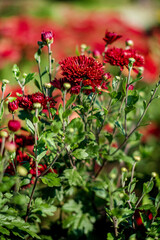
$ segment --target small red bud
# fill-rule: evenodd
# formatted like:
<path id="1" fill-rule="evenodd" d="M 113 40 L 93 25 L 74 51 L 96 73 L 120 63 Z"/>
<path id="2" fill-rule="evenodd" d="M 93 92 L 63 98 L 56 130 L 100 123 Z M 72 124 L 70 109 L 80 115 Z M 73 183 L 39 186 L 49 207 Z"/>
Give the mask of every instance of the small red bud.
<path id="1" fill-rule="evenodd" d="M 45 31 L 47 32 L 42 32 L 41 35 L 41 39 L 43 43 L 47 45 L 53 43 L 53 37 L 54 37 L 52 32 L 50 31 Z"/>
<path id="2" fill-rule="evenodd" d="M 21 125 L 19 121 L 17 120 L 10 120 L 8 123 L 8 127 L 10 131 L 14 132 L 18 131 L 21 127 Z"/>

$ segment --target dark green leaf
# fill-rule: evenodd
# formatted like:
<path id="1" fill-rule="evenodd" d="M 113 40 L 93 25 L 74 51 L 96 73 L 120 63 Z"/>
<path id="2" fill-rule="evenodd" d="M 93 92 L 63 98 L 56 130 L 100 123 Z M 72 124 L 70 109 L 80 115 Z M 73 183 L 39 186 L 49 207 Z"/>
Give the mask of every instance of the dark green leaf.
<path id="1" fill-rule="evenodd" d="M 27 74 L 27 75 L 25 79 L 25 84 L 23 85 L 25 85 L 31 81 L 32 80 L 33 80 L 35 73 L 31 73 Z"/>
<path id="2" fill-rule="evenodd" d="M 75 101 L 77 97 L 77 95 L 73 95 L 75 94 L 71 95 L 70 99 L 67 101 L 66 105 L 66 109 L 75 102 Z"/>

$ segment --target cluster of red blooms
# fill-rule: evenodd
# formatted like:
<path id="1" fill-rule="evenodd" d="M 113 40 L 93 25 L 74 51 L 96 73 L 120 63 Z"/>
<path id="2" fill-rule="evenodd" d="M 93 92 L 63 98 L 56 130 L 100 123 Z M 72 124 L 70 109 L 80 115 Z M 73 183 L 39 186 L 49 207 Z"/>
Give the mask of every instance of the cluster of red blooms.
<path id="1" fill-rule="evenodd" d="M 36 170 L 35 161 L 25 152 L 22 149 L 29 146 L 33 146 L 34 142 L 34 140 L 32 136 L 27 136 L 20 134 L 22 135 L 15 135 L 16 152 L 16 156 L 14 160 L 14 164 L 16 168 L 19 166 L 26 166 L 24 167 L 28 169 L 28 174 L 32 175 L 31 176 L 30 180 L 30 184 L 29 184 L 24 187 L 28 187 L 31 186 L 29 185 L 34 183 L 34 180 L 36 176 Z M 15 174 L 15 170 L 12 162 L 10 162 L 10 163 L 6 169 L 5 172 L 6 175 L 9 175 L 14 176 Z M 38 175 L 40 175 L 47 168 L 46 164 L 42 164 L 42 163 L 38 165 Z M 54 168 L 53 170 L 56 174 L 57 172 Z M 52 170 L 48 170 L 50 171 L 48 172 L 52 172 Z"/>
<path id="2" fill-rule="evenodd" d="M 122 69 L 123 71 L 124 66 L 128 67 L 130 57 L 131 58 L 132 58 L 136 61 L 133 63 L 133 67 L 140 67 L 144 66 L 144 60 L 143 56 L 139 55 L 136 51 L 136 50 L 131 48 L 127 49 L 118 48 L 112 47 L 114 48 L 107 48 L 105 52 L 105 58 L 104 62 L 106 63 L 110 63 L 112 65 L 119 66 L 121 71 Z M 106 31 L 105 36 L 106 37 L 102 39 L 106 42 L 106 46 L 109 44 L 111 44 L 123 36 L 113 33 Z"/>
<path id="3" fill-rule="evenodd" d="M 26 95 L 19 97 L 14 101 L 13 102 L 9 102 L 8 107 L 9 111 L 12 113 L 18 109 L 19 108 L 21 108 L 31 110 L 34 108 L 34 103 L 40 103 L 43 108 L 43 109 L 47 109 L 47 103 L 49 103 L 50 108 L 52 108 L 54 107 L 56 102 L 55 101 L 52 97 L 47 97 L 42 93 L 38 92 L 31 95 Z"/>
<path id="4" fill-rule="evenodd" d="M 103 69 L 103 65 L 95 60 L 94 58 L 85 56 L 86 55 L 83 55 L 79 56 L 69 57 L 59 62 L 59 63 L 61 67 L 63 79 L 62 77 L 60 80 L 54 79 L 56 80 L 52 81 L 52 85 L 57 88 L 61 89 L 63 88 L 63 84 L 67 82 L 71 84 L 70 92 L 74 94 L 79 94 L 80 91 L 82 87 L 86 86 L 90 86 L 92 88 L 90 89 L 85 91 L 86 94 L 90 94 L 91 92 L 95 92 L 97 88 L 101 87 L 103 89 L 107 89 L 107 82 L 105 82 L 106 79 L 107 81 L 110 77 L 109 73 L 107 76 L 107 80 Z"/>
<path id="5" fill-rule="evenodd" d="M 113 47 L 115 48 L 109 48 L 105 53 L 105 61 L 106 63 L 110 63 L 112 65 L 119 66 L 122 71 L 125 65 L 127 67 L 129 63 L 129 58 L 134 58 L 135 60 L 134 64 L 133 62 L 133 67 L 140 67 L 144 66 L 144 60 L 143 56 L 139 55 L 134 49 L 129 49 L 125 50 L 121 48 L 117 48 Z"/>

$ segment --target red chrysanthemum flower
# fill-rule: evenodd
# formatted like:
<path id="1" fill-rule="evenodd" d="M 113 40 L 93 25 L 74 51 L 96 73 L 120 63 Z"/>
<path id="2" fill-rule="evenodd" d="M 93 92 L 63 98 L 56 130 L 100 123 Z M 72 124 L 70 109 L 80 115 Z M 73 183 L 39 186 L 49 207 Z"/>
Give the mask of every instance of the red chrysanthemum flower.
<path id="1" fill-rule="evenodd" d="M 24 95 L 26 96 L 18 97 L 19 105 L 20 108 L 32 110 L 33 108 L 33 103 L 31 97 L 31 95 Z"/>
<path id="2" fill-rule="evenodd" d="M 105 37 L 102 39 L 106 42 L 107 46 L 109 44 L 111 44 L 123 36 L 121 35 L 119 35 L 113 32 L 114 33 L 107 31 L 106 30 Z"/>
<path id="3" fill-rule="evenodd" d="M 19 105 L 19 101 L 16 99 L 15 101 L 11 102 L 8 103 L 8 108 L 9 112 L 13 113 L 18 109 Z"/>
<path id="4" fill-rule="evenodd" d="M 127 66 L 129 62 L 129 58 L 134 58 L 135 60 L 134 64 L 133 62 L 133 67 L 142 67 L 144 64 L 144 60 L 143 56 L 137 53 L 135 49 L 130 49 L 132 48 L 125 50 L 124 49 L 124 53 L 126 58 L 126 66 Z"/>
<path id="5" fill-rule="evenodd" d="M 80 55 L 82 56 L 74 57 L 69 57 L 60 62 L 61 67 L 62 71 L 62 75 L 64 76 L 66 82 L 68 82 L 72 85 L 70 90 L 72 93 L 75 92 L 78 94 L 82 86 L 91 86 L 92 88 L 89 92 L 94 92 L 96 87 L 102 84 L 104 72 L 103 69 L 103 65 L 95 60 L 94 58 L 85 56 L 86 55 Z"/>
<path id="6" fill-rule="evenodd" d="M 105 58 L 104 62 L 109 63 L 112 65 L 117 66 L 119 66 L 122 71 L 125 65 L 127 68 L 129 63 L 129 58 L 134 58 L 135 60 L 134 64 L 133 62 L 133 67 L 140 67 L 144 65 L 144 60 L 143 56 L 139 55 L 136 51 L 137 50 L 131 49 L 124 50 L 121 48 L 109 48 L 105 53 Z"/>
<path id="7" fill-rule="evenodd" d="M 105 53 L 105 60 L 104 62 L 112 64 L 110 65 L 119 66 L 122 71 L 123 69 L 123 68 L 126 64 L 126 60 L 124 50 L 121 48 L 109 48 Z"/>
<path id="8" fill-rule="evenodd" d="M 34 144 L 34 138 L 31 136 L 27 136 L 20 134 L 22 135 L 15 135 L 15 142 L 18 147 L 22 147 L 31 146 Z"/>

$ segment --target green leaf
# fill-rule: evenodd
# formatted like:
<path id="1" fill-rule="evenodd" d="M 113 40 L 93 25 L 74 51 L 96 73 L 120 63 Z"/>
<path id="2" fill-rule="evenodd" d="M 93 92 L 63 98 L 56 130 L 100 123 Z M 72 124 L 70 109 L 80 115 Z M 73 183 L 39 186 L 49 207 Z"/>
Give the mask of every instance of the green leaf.
<path id="1" fill-rule="evenodd" d="M 10 234 L 10 232 L 5 228 L 1 226 L 0 227 L 0 231 L 1 233 L 9 236 Z"/>
<path id="2" fill-rule="evenodd" d="M 75 101 L 77 97 L 77 95 L 73 95 L 75 94 L 71 95 L 70 99 L 67 101 L 66 105 L 66 109 L 75 102 Z"/>
<path id="3" fill-rule="evenodd" d="M 35 131 L 35 129 L 33 123 L 28 119 L 25 119 L 26 123 L 27 126 L 32 133 L 33 135 Z"/>
<path id="4" fill-rule="evenodd" d="M 160 192 L 159 192 L 156 197 L 155 200 L 155 206 L 158 207 L 159 207 L 160 199 Z"/>
<path id="5" fill-rule="evenodd" d="M 31 81 L 32 80 L 33 80 L 35 73 L 28 73 L 30 74 L 26 74 L 28 75 L 26 76 L 24 85 L 25 85 Z"/>
<path id="6" fill-rule="evenodd" d="M 76 150 L 72 152 L 72 155 L 76 158 L 80 160 L 82 160 L 83 158 L 83 160 L 87 158 L 88 157 L 88 153 L 84 150 L 86 149 L 76 149 Z"/>
<path id="7" fill-rule="evenodd" d="M 44 151 L 40 153 L 37 157 L 37 162 L 39 163 L 41 159 L 45 156 L 47 151 Z"/>
<path id="8" fill-rule="evenodd" d="M 121 125 L 119 121 L 115 121 L 115 125 L 119 128 L 120 132 L 125 136 L 125 132 L 123 127 L 122 124 Z"/>
<path id="9" fill-rule="evenodd" d="M 41 91 L 41 88 L 39 83 L 37 79 L 34 79 L 34 83 L 37 88 Z"/>
<path id="10" fill-rule="evenodd" d="M 127 107 L 132 106 L 137 102 L 139 97 L 136 95 L 129 95 L 127 98 Z"/>
<path id="11" fill-rule="evenodd" d="M 72 199 L 71 198 L 68 202 L 63 205 L 62 210 L 66 212 L 74 212 L 78 213 L 81 212 L 83 206 L 81 202 L 78 203 L 76 202 Z"/>
<path id="12" fill-rule="evenodd" d="M 72 111 L 72 109 L 66 109 L 64 113 L 63 111 L 62 118 L 64 119 L 71 115 Z"/>
<path id="13" fill-rule="evenodd" d="M 18 116 L 21 120 L 30 119 L 31 119 L 32 116 L 28 111 L 24 110 L 20 110 L 19 109 Z"/>
<path id="14" fill-rule="evenodd" d="M 67 143 L 70 145 L 75 144 L 82 141 L 84 139 L 85 135 L 84 129 L 84 125 L 81 120 L 80 118 L 76 118 L 74 119 L 70 122 L 66 128 L 65 141 Z"/>
<path id="15" fill-rule="evenodd" d="M 108 114 L 108 110 L 104 107 L 102 105 L 103 111 L 104 109 L 104 114 L 107 115 Z"/>
<path id="16" fill-rule="evenodd" d="M 77 45 L 75 50 L 76 56 L 80 56 L 80 53 Z"/>
<path id="17" fill-rule="evenodd" d="M 72 186 L 84 186 L 85 184 L 84 180 L 82 178 L 79 173 L 76 169 L 67 169 L 65 170 L 64 171 L 64 175 L 67 180 L 68 178 L 69 185 Z"/>
<path id="18" fill-rule="evenodd" d="M 107 236 L 107 240 L 114 240 L 114 236 L 110 233 L 108 233 Z"/>
<path id="19" fill-rule="evenodd" d="M 149 181 L 143 184 L 143 193 L 145 193 L 145 194 L 150 192 L 152 189 L 154 185 L 154 182 L 153 181 L 149 182 Z"/>
<path id="20" fill-rule="evenodd" d="M 61 120 L 62 123 L 63 121 L 63 116 L 62 118 L 63 112 L 63 107 L 61 103 L 60 104 L 58 110 L 60 120 Z"/>
<path id="21" fill-rule="evenodd" d="M 4 111 L 4 107 L 3 104 L 1 109 L 0 116 L 0 121 L 2 119 Z"/>
<path id="22" fill-rule="evenodd" d="M 41 178 L 41 179 L 43 183 L 48 185 L 50 187 L 54 187 L 54 186 L 58 187 L 61 186 L 60 182 L 60 178 L 57 177 L 58 175 L 54 173 L 48 173 L 48 174 L 42 177 Z"/>

